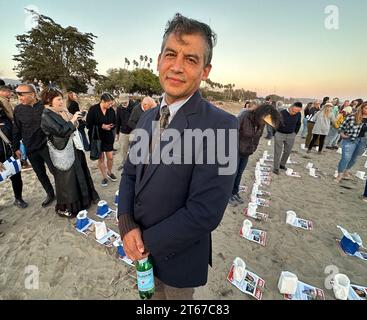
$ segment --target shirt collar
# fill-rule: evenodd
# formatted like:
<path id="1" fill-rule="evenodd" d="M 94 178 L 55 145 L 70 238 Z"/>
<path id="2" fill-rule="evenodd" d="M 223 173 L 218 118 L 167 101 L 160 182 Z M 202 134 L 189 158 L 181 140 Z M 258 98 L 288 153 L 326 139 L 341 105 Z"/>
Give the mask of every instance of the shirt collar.
<path id="1" fill-rule="evenodd" d="M 160 112 L 161 114 L 162 107 L 167 106 L 170 112 L 170 119 L 171 121 L 174 116 L 179 110 L 193 95 L 184 100 L 181 100 L 173 103 L 169 105 L 168 104 L 166 101 L 166 94 L 164 93 L 162 97 L 162 100 L 160 106 Z"/>

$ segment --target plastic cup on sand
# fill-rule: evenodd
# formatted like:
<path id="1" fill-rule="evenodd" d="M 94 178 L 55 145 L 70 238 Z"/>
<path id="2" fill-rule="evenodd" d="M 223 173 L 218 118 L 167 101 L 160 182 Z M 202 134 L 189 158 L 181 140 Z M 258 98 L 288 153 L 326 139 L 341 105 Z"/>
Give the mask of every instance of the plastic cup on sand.
<path id="1" fill-rule="evenodd" d="M 287 214 L 286 218 L 286 222 L 287 224 L 291 224 L 291 225 L 295 222 L 296 216 L 297 218 L 296 212 L 292 211 L 287 211 L 286 216 Z"/>
<path id="2" fill-rule="evenodd" d="M 336 299 L 341 300 L 347 300 L 350 287 L 350 279 L 344 274 L 336 274 L 332 282 L 333 291 L 336 298 Z"/>

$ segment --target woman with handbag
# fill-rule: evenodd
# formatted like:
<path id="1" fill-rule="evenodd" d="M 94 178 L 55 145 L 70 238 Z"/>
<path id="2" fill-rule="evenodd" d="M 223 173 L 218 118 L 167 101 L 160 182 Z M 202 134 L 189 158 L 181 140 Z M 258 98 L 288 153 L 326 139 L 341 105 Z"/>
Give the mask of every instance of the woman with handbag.
<path id="1" fill-rule="evenodd" d="M 62 93 L 58 90 L 54 88 L 46 88 L 41 94 L 42 101 L 46 107 L 42 115 L 41 127 L 48 139 L 48 146 L 52 163 L 55 168 L 55 182 L 57 203 L 55 209 L 56 213 L 61 216 L 72 217 L 78 214 L 78 212 L 90 208 L 91 202 L 96 203 L 99 201 L 99 196 L 95 189 L 87 164 L 83 148 L 83 144 L 78 129 L 77 131 L 78 122 L 82 117 L 80 112 L 71 115 L 65 107 Z"/>
<path id="2" fill-rule="evenodd" d="M 102 93 L 100 103 L 90 107 L 87 117 L 87 128 L 89 129 L 89 133 L 91 146 L 91 152 L 90 156 L 92 160 L 98 159 L 98 166 L 102 176 L 101 187 L 107 187 L 108 183 L 108 178 L 112 181 L 117 181 L 117 177 L 112 173 L 113 163 L 113 146 L 115 138 L 114 136 L 113 129 L 116 124 L 116 114 L 113 108 L 115 98 L 109 93 Z M 96 152 L 96 144 L 100 144 L 98 152 Z"/>

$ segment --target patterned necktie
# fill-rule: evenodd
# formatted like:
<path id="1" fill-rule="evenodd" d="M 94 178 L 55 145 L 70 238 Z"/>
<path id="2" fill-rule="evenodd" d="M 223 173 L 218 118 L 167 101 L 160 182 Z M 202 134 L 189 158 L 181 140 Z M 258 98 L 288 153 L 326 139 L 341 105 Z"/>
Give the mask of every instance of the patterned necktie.
<path id="1" fill-rule="evenodd" d="M 168 106 L 164 106 L 161 108 L 160 125 L 160 135 L 166 129 L 169 123 L 168 120 L 169 120 L 170 112 Z"/>

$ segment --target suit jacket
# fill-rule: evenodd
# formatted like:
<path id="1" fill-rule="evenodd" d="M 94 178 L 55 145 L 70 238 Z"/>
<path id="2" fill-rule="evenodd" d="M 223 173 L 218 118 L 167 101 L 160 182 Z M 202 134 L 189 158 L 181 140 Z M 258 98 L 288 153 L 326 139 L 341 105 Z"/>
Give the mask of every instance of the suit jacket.
<path id="1" fill-rule="evenodd" d="M 221 222 L 234 183 L 235 173 L 228 175 L 218 175 L 219 164 L 217 160 L 212 164 L 148 164 L 145 169 L 143 164 L 134 165 L 131 161 L 131 149 L 123 171 L 119 192 L 120 196 L 118 208 L 119 218 L 123 215 L 130 215 L 141 229 L 145 247 L 150 253 L 153 260 L 155 276 L 168 285 L 180 288 L 201 286 L 207 283 L 208 266 L 211 262 L 211 233 Z M 237 118 L 215 107 L 203 99 L 197 91 L 178 111 L 168 127 L 177 129 L 183 137 L 184 129 L 225 129 L 227 142 L 229 129 L 238 130 L 238 122 Z M 136 128 L 145 129 L 151 134 L 152 121 L 159 118 L 159 106 L 144 112 Z M 183 160 L 184 152 L 180 154 L 174 153 L 171 149 L 170 155 Z M 234 141 L 236 148 L 233 156 L 237 162 L 238 148 L 238 142 Z M 192 150 L 192 159 L 197 159 L 199 150 Z M 205 138 L 202 146 L 205 153 L 208 147 Z M 172 144 L 183 144 L 183 139 L 178 139 Z M 161 149 L 168 143 L 161 141 Z M 136 144 L 132 143 L 131 148 Z"/>

